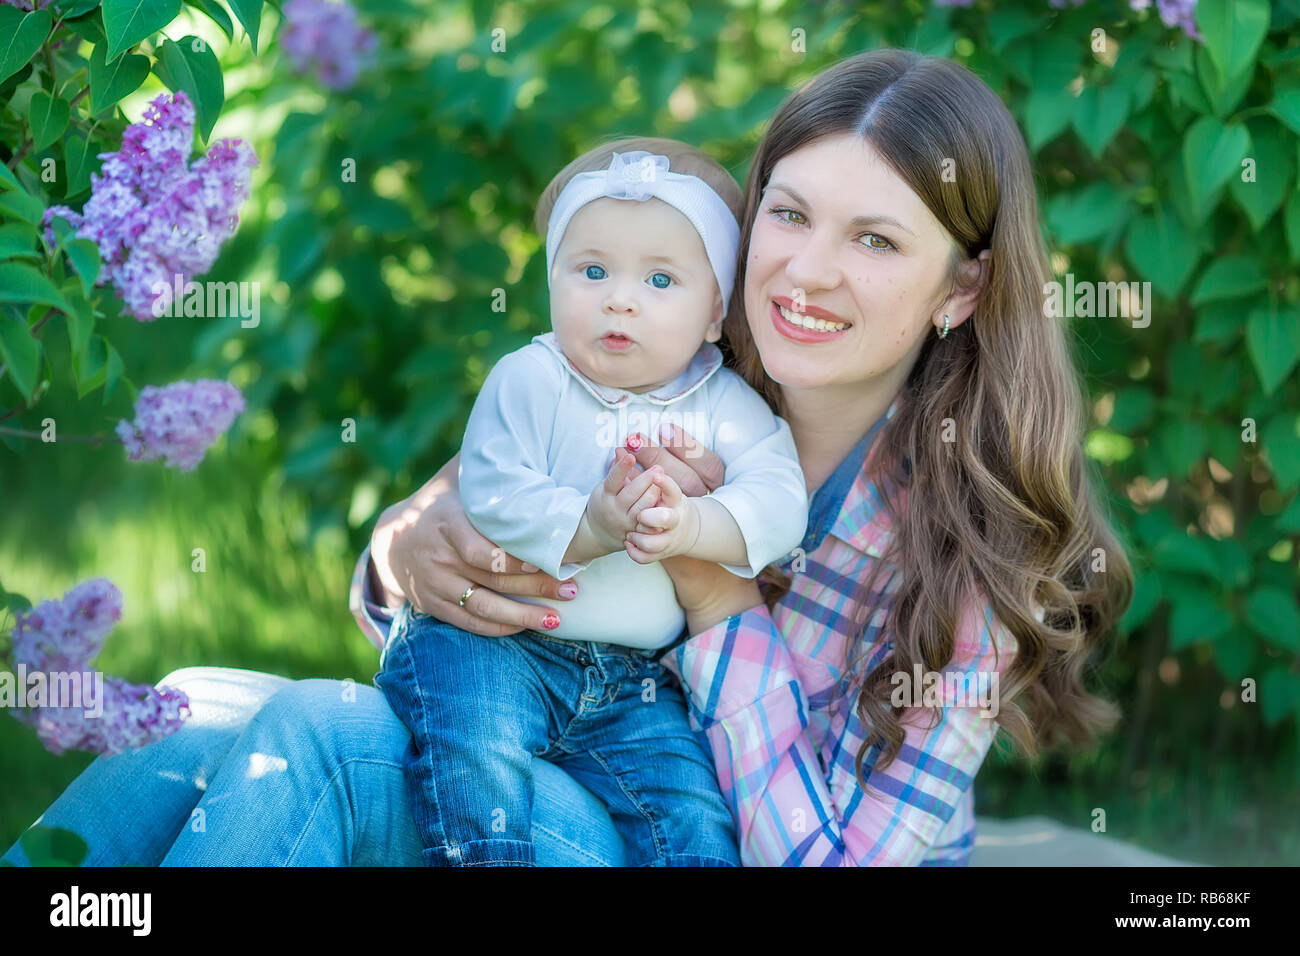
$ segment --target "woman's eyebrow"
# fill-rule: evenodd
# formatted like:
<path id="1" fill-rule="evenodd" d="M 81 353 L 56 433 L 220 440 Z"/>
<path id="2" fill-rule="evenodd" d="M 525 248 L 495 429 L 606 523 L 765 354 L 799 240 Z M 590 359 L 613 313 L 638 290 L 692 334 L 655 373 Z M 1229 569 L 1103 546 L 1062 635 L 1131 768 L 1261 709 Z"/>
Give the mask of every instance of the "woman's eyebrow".
<path id="1" fill-rule="evenodd" d="M 879 224 L 885 224 L 890 225 L 914 237 L 915 233 L 896 219 L 882 214 L 874 214 L 872 215 L 860 215 L 853 218 L 849 223 L 849 228 L 856 228 Z M 795 190 L 786 184 L 777 182 L 769 182 L 767 189 L 778 189 L 786 193 L 798 203 L 807 207 L 811 208 L 811 204 L 806 200 Z"/>

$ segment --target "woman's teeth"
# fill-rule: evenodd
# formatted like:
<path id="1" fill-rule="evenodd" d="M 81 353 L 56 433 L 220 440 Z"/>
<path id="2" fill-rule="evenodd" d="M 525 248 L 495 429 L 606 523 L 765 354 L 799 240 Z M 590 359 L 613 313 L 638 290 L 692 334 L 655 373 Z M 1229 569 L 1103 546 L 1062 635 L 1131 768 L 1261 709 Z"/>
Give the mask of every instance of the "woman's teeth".
<path id="1" fill-rule="evenodd" d="M 778 308 L 782 317 L 792 324 L 811 330 L 820 331 L 840 331 L 849 327 L 850 323 L 840 323 L 828 322 L 822 319 L 812 318 L 806 315 L 792 312 L 778 304 Z"/>

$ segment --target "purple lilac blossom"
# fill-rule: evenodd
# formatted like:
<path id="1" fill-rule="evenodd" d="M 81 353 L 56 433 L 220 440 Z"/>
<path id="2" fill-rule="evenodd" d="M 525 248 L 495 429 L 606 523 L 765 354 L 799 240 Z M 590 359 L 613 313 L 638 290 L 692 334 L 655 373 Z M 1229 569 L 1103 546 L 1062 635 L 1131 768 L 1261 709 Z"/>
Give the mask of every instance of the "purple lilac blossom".
<path id="1" fill-rule="evenodd" d="M 188 695 L 174 688 L 135 685 L 116 677 L 103 677 L 103 696 L 90 716 L 83 690 L 82 706 L 31 706 L 10 711 L 16 719 L 34 728 L 38 738 L 49 751 L 57 755 L 71 749 L 111 755 L 158 740 L 178 730 L 189 711 Z M 90 687 L 97 673 L 89 663 L 100 651 L 107 635 L 121 617 L 122 594 L 109 580 L 98 577 L 75 586 L 60 600 L 47 600 L 26 612 L 19 612 L 13 634 L 13 660 L 30 674 L 36 670 L 45 674 L 47 687 L 53 686 L 50 675 L 80 673 L 80 687 Z"/>
<path id="2" fill-rule="evenodd" d="M 107 578 L 97 578 L 81 583 L 69 591 L 61 601 L 45 600 L 29 611 L 19 615 L 13 631 L 13 655 L 15 663 L 22 663 L 31 670 L 50 671 L 57 670 L 76 671 L 98 654 L 108 633 L 121 617 L 122 594 Z"/>
<path id="3" fill-rule="evenodd" d="M 59 755 L 68 750 L 79 750 L 111 756 L 132 748 L 144 747 L 179 730 L 190 709 L 187 694 L 175 688 L 132 684 L 118 677 L 105 677 L 103 681 L 102 715 L 95 717 L 86 715 L 83 707 L 39 707 L 13 711 L 16 718 L 35 729 L 37 737 L 50 753 Z"/>
<path id="4" fill-rule="evenodd" d="M 280 43 L 295 72 L 300 75 L 312 73 L 323 86 L 333 89 L 345 89 L 353 85 L 361 69 L 375 51 L 376 41 L 374 34 L 358 24 L 354 9 L 347 2 L 327 2 L 323 0 L 290 0 L 283 7 L 285 21 L 280 32 Z"/>
<path id="5" fill-rule="evenodd" d="M 171 288 L 180 274 L 182 287 L 191 276 L 206 272 L 238 225 L 237 209 L 247 196 L 250 170 L 259 164 L 251 147 L 242 140 L 225 139 L 212 144 L 206 156 L 189 165 L 195 118 L 194 106 L 183 92 L 156 96 L 146 110 L 142 121 L 126 127 L 119 152 L 99 154 L 104 161 L 100 174 L 92 174 L 92 194 L 80 214 L 64 206 L 49 207 L 43 220 L 47 242 L 56 242 L 49 223 L 56 214 L 74 225 L 77 236 L 97 242 L 103 266 L 100 283 L 111 281 L 131 314 L 141 321 L 153 321 L 157 282 Z"/>
<path id="6" fill-rule="evenodd" d="M 165 458 L 165 463 L 184 471 L 191 471 L 201 462 L 207 449 L 245 408 L 245 402 L 238 389 L 224 381 L 202 380 L 194 383 L 179 381 L 163 387 L 145 386 L 136 400 L 134 422 L 120 421 L 116 431 L 124 443 L 131 461 L 149 461 Z"/>
<path id="7" fill-rule="evenodd" d="M 1156 0 L 1157 9 L 1162 22 L 1168 27 L 1179 27 L 1191 38 L 1198 41 L 1204 41 L 1196 27 L 1195 18 L 1196 0 Z M 1152 0 L 1129 0 L 1131 10 L 1138 11 L 1149 9 Z"/>

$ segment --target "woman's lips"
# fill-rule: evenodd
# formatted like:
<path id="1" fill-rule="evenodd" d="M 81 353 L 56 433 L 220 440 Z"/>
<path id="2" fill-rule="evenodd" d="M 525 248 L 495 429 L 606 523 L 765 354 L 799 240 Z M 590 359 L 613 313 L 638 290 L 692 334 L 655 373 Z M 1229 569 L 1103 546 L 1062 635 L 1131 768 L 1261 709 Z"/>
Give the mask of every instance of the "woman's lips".
<path id="1" fill-rule="evenodd" d="M 770 305 L 770 314 L 772 322 L 777 332 L 788 339 L 802 343 L 816 343 L 830 341 L 842 336 L 847 332 L 848 328 L 835 331 L 819 331 L 805 328 L 787 321 L 781 314 L 780 308 L 776 302 L 772 301 Z"/>

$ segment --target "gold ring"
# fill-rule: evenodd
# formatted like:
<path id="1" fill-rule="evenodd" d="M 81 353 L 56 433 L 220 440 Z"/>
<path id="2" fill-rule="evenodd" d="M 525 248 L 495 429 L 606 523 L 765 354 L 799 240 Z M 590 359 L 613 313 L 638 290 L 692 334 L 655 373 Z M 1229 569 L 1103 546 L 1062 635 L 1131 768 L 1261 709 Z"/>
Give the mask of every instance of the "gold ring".
<path id="1" fill-rule="evenodd" d="M 460 597 L 459 604 L 462 608 L 465 608 L 466 602 L 470 596 L 477 588 L 477 586 L 471 584 Z"/>

